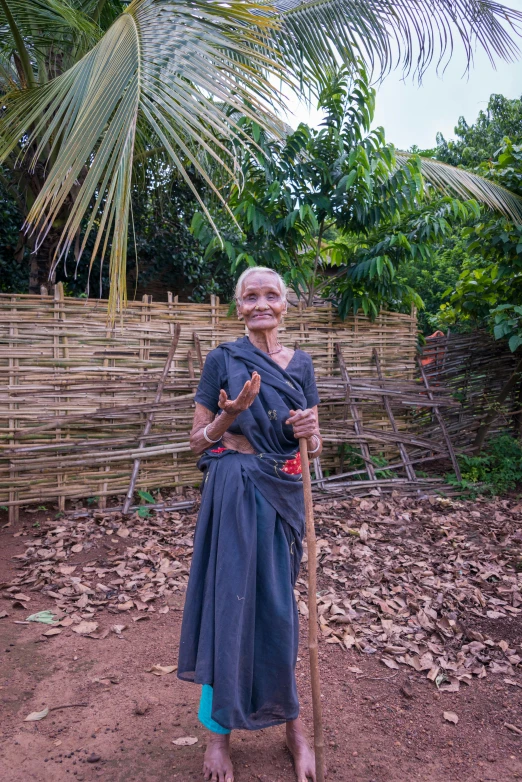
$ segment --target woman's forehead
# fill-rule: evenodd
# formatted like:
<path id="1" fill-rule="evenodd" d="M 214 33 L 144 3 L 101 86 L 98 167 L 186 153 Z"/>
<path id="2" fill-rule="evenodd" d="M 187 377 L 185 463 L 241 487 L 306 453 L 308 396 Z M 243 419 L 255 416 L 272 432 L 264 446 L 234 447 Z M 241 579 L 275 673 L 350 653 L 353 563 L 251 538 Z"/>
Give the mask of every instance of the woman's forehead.
<path id="1" fill-rule="evenodd" d="M 269 272 L 255 272 L 248 276 L 243 283 L 242 288 L 242 293 L 266 290 L 274 290 L 281 293 L 278 277 L 274 274 Z"/>

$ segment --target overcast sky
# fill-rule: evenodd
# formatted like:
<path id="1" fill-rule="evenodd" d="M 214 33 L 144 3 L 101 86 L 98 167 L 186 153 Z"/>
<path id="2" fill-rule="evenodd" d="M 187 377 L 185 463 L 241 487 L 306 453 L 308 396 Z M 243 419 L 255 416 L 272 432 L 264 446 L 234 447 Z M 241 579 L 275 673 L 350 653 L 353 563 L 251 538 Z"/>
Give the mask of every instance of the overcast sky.
<path id="1" fill-rule="evenodd" d="M 400 73 L 391 73 L 378 89 L 375 124 L 384 126 L 387 139 L 395 144 L 396 148 L 407 149 L 416 143 L 421 149 L 435 146 L 436 134 L 439 130 L 447 137 L 454 137 L 454 128 L 461 114 L 470 123 L 474 121 L 480 110 L 485 108 L 491 93 L 501 93 L 510 98 L 522 97 L 522 59 L 512 63 L 498 62 L 495 70 L 481 50 L 477 51 L 474 66 L 468 74 L 464 74 L 465 59 L 460 48 L 455 54 L 444 74 L 436 75 L 434 67 L 425 75 L 421 86 L 413 83 L 411 77 L 403 82 Z M 305 105 L 299 105 L 295 100 L 289 102 L 293 115 L 289 112 L 287 120 L 294 128 L 301 120 L 315 126 L 319 123 L 320 117 L 316 111 L 309 112 Z M 506 5 L 522 10 L 522 0 L 505 0 Z M 522 50 L 522 39 L 519 45 Z"/>

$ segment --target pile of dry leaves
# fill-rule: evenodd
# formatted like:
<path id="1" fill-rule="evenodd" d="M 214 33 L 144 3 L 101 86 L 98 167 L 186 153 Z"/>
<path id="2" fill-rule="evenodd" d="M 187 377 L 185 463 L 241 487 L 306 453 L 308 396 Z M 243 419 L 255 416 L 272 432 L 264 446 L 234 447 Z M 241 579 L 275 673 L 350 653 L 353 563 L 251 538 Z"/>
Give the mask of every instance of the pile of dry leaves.
<path id="1" fill-rule="evenodd" d="M 386 666 L 397 670 L 402 664 L 423 674 L 441 690 L 457 691 L 462 683 L 471 683 L 473 677 L 483 678 L 489 672 L 505 675 L 507 684 L 522 686 L 511 678 L 522 663 L 521 635 L 508 620 L 522 612 L 522 505 L 507 501 L 460 502 L 437 497 L 421 500 L 395 497 L 390 500 L 350 500 L 321 503 L 315 509 L 318 534 L 320 599 L 319 606 L 321 630 L 326 641 L 348 649 L 354 647 L 366 654 L 377 654 Z M 307 615 L 305 580 L 300 579 L 297 585 L 300 612 Z"/>
<path id="2" fill-rule="evenodd" d="M 515 677 L 521 672 L 522 654 L 520 639 L 510 621 L 522 612 L 522 506 L 510 500 L 463 502 L 436 497 L 417 499 L 395 496 L 384 499 L 331 499 L 317 503 L 315 511 L 319 540 L 320 627 L 325 641 L 366 654 L 377 654 L 384 664 L 393 670 L 405 665 L 426 677 L 442 690 L 457 691 L 461 685 L 491 673 L 503 674 L 506 683 L 522 687 Z M 135 516 L 123 518 L 120 513 L 86 510 L 42 526 L 18 560 L 19 574 L 11 583 L 2 585 L 2 595 L 13 606 L 28 609 L 30 592 L 41 591 L 56 608 L 59 624 L 48 633 L 70 626 L 73 631 L 103 639 L 108 630 L 99 631 L 96 619 L 102 611 L 138 619 L 169 611 L 169 603 L 180 606 L 188 577 L 196 508 L 180 512 L 158 512 L 145 519 Z M 301 613 L 307 616 L 305 568 L 295 590 Z M 120 633 L 125 626 L 117 623 L 111 629 Z"/>
<path id="3" fill-rule="evenodd" d="M 3 585 L 2 595 L 11 601 L 12 607 L 28 609 L 30 592 L 39 591 L 51 599 L 57 610 L 58 626 L 72 626 L 72 630 L 100 638 L 105 637 L 109 631 L 96 632 L 98 625 L 94 618 L 103 609 L 115 614 L 129 614 L 135 622 L 154 613 L 168 613 L 169 599 L 176 593 L 182 594 L 186 587 L 192 550 L 192 536 L 196 518 L 193 513 L 159 512 L 143 520 L 137 514 L 123 519 L 121 513 L 85 510 L 57 521 L 49 520 L 31 541 L 24 554 L 17 557 L 21 573 L 8 585 Z M 116 632 L 121 631 L 122 625 L 115 625 Z"/>

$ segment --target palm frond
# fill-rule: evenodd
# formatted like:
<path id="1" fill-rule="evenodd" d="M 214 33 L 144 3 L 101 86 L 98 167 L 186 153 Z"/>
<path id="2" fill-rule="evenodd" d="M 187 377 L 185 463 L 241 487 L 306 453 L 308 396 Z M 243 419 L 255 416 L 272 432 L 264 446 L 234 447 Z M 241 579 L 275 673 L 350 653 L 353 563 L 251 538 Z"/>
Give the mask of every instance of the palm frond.
<path id="1" fill-rule="evenodd" d="M 14 154 L 24 134 L 29 134 L 19 155 L 34 167 L 39 160 L 57 158 L 27 218 L 26 229 L 38 232 L 37 248 L 66 208 L 68 215 L 54 258 L 55 265 L 68 253 L 85 217 L 89 216 L 81 249 L 82 253 L 92 230 L 98 231 L 92 258 L 100 250 L 103 257 L 112 236 L 110 263 L 112 315 L 124 301 L 125 259 L 130 199 L 130 181 L 138 120 L 148 126 L 152 138 L 157 139 L 205 209 L 204 205 L 186 170 L 189 164 L 220 198 L 197 153 L 202 150 L 236 178 L 233 147 L 221 143 L 220 138 L 242 138 L 227 114 L 226 107 L 235 107 L 273 133 L 280 133 L 280 124 L 273 111 L 280 97 L 266 75 L 284 76 L 276 57 L 267 55 L 266 32 L 274 24 L 268 16 L 261 20 L 253 15 L 259 8 L 238 0 L 225 5 L 208 3 L 203 0 L 159 2 L 155 0 L 134 0 L 92 51 L 60 77 L 43 86 L 6 97 L 7 112 L 0 122 L 0 158 Z"/>
<path id="2" fill-rule="evenodd" d="M 522 223 L 522 198 L 514 193 L 490 180 L 463 169 L 457 168 L 432 158 L 424 158 L 420 158 L 423 177 L 426 182 L 443 194 L 457 196 L 464 199 L 472 198 L 494 211 L 499 213 L 518 224 Z M 398 165 L 404 165 L 414 156 L 405 152 L 396 152 L 396 158 Z"/>
<path id="3" fill-rule="evenodd" d="M 303 70 L 318 74 L 326 66 L 335 66 L 338 57 L 353 63 L 359 55 L 372 67 L 375 76 L 381 77 L 396 66 L 401 66 L 406 74 L 415 74 L 419 79 L 434 60 L 440 69 L 448 63 L 457 42 L 464 47 L 468 68 L 473 61 L 474 52 L 477 46 L 485 51 L 493 66 L 496 59 L 514 60 L 520 51 L 513 39 L 521 34 L 522 12 L 504 6 L 493 0 L 274 0 L 275 7 L 281 16 L 282 24 L 276 39 L 287 60 Z"/>
<path id="4" fill-rule="evenodd" d="M 12 15 L 27 47 L 35 54 L 42 54 L 51 47 L 68 42 L 70 46 L 75 42 L 80 43 L 85 49 L 94 45 L 102 32 L 80 5 L 72 0 L 3 0 L 0 4 L 0 38 L 2 50 L 8 51 L 14 47 L 8 24 L 7 11 Z M 63 49 L 61 56 L 67 56 L 68 52 Z"/>

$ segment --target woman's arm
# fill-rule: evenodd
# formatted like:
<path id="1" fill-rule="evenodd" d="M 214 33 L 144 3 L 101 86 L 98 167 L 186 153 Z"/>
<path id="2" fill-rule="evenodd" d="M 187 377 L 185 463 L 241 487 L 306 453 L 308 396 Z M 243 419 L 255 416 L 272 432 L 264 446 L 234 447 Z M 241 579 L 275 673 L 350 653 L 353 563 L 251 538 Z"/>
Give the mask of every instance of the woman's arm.
<path id="1" fill-rule="evenodd" d="M 237 416 L 224 412 L 215 416 L 214 413 L 199 403 L 196 403 L 196 409 L 194 415 L 192 429 L 190 435 L 190 445 L 191 449 L 195 454 L 199 455 L 212 445 L 204 436 L 203 431 L 208 426 L 207 434 L 210 439 L 218 442 Z"/>
<path id="2" fill-rule="evenodd" d="M 222 412 L 216 416 L 211 411 L 198 402 L 196 406 L 190 438 L 190 444 L 192 451 L 198 455 L 204 452 L 214 442 L 219 441 L 239 414 L 250 407 L 259 392 L 261 379 L 257 372 L 253 372 L 251 380 L 247 381 L 238 396 L 235 400 L 229 400 L 226 392 L 222 389 L 219 396 L 218 405 Z M 205 428 L 208 439 L 204 435 Z"/>
<path id="3" fill-rule="evenodd" d="M 290 416 L 286 423 L 293 426 L 295 439 L 307 438 L 307 448 L 310 456 L 317 458 L 322 453 L 323 445 L 318 423 L 318 408 L 316 404 L 314 407 L 303 410 L 290 410 Z"/>

